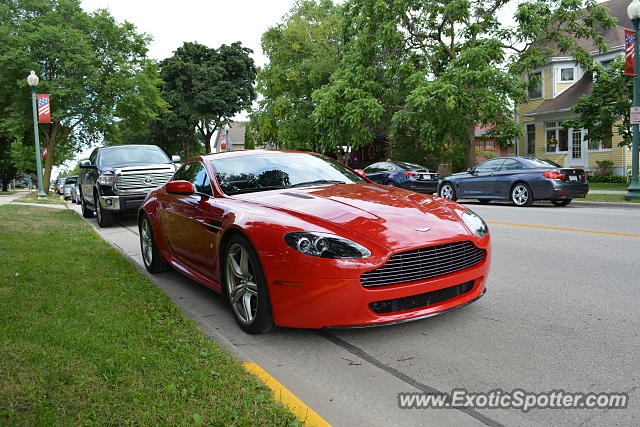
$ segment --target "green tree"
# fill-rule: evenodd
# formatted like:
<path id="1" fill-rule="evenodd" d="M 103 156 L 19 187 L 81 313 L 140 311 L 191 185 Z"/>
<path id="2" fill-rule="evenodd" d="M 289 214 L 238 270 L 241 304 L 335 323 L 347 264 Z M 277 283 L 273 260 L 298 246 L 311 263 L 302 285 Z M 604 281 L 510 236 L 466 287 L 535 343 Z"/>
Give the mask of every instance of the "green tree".
<path id="1" fill-rule="evenodd" d="M 270 62 L 257 74 L 258 92 L 263 96 L 258 102 L 258 107 L 251 115 L 252 124 L 260 138 L 259 142 L 282 148 L 319 150 L 322 136 L 309 121 L 314 109 L 312 92 L 326 84 L 338 65 L 341 23 L 339 9 L 329 0 L 299 0 L 285 17 L 283 22 L 268 29 L 262 36 L 262 48 Z"/>
<path id="2" fill-rule="evenodd" d="M 624 55 L 610 63 L 610 68 L 598 64 L 593 75 L 594 81 L 594 86 L 590 96 L 583 96 L 579 98 L 573 111 L 581 115 L 577 118 L 563 122 L 565 127 L 583 128 L 588 130 L 587 139 L 595 141 L 604 141 L 611 140 L 613 128 L 622 138 L 620 145 L 631 145 L 631 127 L 629 114 L 632 103 L 633 79 L 624 75 L 625 61 Z"/>
<path id="3" fill-rule="evenodd" d="M 319 131 L 327 135 L 323 142 L 331 145 L 347 140 L 355 147 L 370 143 L 373 137 L 389 134 L 393 140 L 416 140 L 427 147 L 446 146 L 444 150 L 432 149 L 445 154 L 455 152 L 458 144 L 464 147 L 466 166 L 474 162 L 474 129 L 476 125 L 497 125 L 493 133 L 501 142 L 513 140 L 520 131 L 514 120 L 514 103 L 525 99 L 525 85 L 520 74 L 542 65 L 554 54 L 571 55 L 586 69 L 593 67 L 590 51 L 580 46 L 580 40 L 593 40 L 597 48 L 606 49 L 600 30 L 612 27 L 613 21 L 606 8 L 591 0 L 539 0 L 519 4 L 514 17 L 516 23 L 512 28 L 498 21 L 497 15 L 509 1 L 503 0 L 472 1 L 462 0 L 351 0 L 344 3 L 343 53 L 340 65 L 331 78 L 331 84 L 317 90 L 313 95 L 317 105 L 313 117 Z"/>
<path id="4" fill-rule="evenodd" d="M 231 121 L 234 115 L 250 107 L 256 95 L 253 85 L 256 77 L 256 70 L 253 60 L 249 55 L 252 51 L 244 47 L 238 42 L 215 49 L 196 43 L 186 42 L 177 49 L 172 57 L 166 59 L 161 62 L 161 76 L 164 81 L 162 88 L 162 96 L 172 106 L 166 118 L 171 129 L 177 130 L 184 135 L 189 135 L 189 129 L 196 129 L 203 139 L 207 153 L 212 152 L 211 139 L 215 132 Z M 188 144 L 193 144 L 193 138 Z"/>
<path id="5" fill-rule="evenodd" d="M 45 162 L 44 187 L 48 187 L 52 166 L 66 154 L 77 152 L 83 144 L 99 141 L 104 133 L 119 120 L 129 120 L 143 127 L 165 109 L 165 104 L 159 96 L 159 80 L 155 64 L 146 58 L 148 37 L 138 33 L 133 25 L 127 22 L 119 25 L 107 11 L 100 10 L 90 15 L 83 11 L 78 0 L 16 0 L 0 4 L 0 91 L 10 94 L 11 106 L 6 110 L 9 116 L 5 122 L 32 121 L 30 91 L 24 80 L 31 69 L 41 78 L 38 93 L 51 93 L 51 106 L 52 124 L 40 124 L 42 144 L 49 151 Z"/>

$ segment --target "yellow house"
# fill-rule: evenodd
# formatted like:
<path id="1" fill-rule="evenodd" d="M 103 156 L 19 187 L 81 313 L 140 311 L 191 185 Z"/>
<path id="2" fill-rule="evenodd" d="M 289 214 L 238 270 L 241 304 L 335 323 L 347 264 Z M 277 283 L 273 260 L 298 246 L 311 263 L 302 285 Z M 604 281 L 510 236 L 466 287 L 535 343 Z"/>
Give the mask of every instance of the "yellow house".
<path id="1" fill-rule="evenodd" d="M 608 160 L 614 163 L 613 174 L 625 175 L 631 164 L 631 154 L 629 148 L 617 146 L 621 139 L 614 131 L 612 139 L 605 141 L 590 141 L 586 139 L 587 131 L 583 129 L 563 129 L 562 121 L 578 116 L 572 110 L 581 95 L 590 95 L 593 88 L 592 74 L 583 70 L 572 57 L 555 56 L 543 67 L 532 71 L 525 78 L 537 74 L 540 78 L 540 84 L 528 90 L 529 101 L 519 105 L 518 120 L 524 127 L 523 135 L 518 142 L 517 154 L 527 156 L 545 157 L 563 166 L 584 168 L 588 172 L 597 169 L 596 161 Z M 617 19 L 617 26 L 603 33 L 609 47 L 608 53 L 601 54 L 591 42 L 582 41 L 584 48 L 591 50 L 595 60 L 605 65 L 618 55 L 624 55 L 624 30 L 632 27 L 626 12 L 629 0 L 612 0 L 601 4 L 609 8 L 611 15 Z"/>

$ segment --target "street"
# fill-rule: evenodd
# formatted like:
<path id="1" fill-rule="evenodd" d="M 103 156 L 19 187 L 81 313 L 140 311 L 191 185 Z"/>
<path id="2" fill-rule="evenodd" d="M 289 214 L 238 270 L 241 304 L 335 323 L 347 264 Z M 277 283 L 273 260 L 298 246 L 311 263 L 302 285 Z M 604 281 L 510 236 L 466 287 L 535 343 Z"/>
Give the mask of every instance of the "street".
<path id="1" fill-rule="evenodd" d="M 219 295 L 173 271 L 152 277 L 156 284 L 207 333 L 244 360 L 256 362 L 333 425 L 640 425 L 640 375 L 638 299 L 640 248 L 640 210 L 572 205 L 561 209 L 542 202 L 529 208 L 515 208 L 508 204 L 466 204 L 489 223 L 493 245 L 492 267 L 485 296 L 472 305 L 435 317 L 396 326 L 343 330 L 299 330 L 283 328 L 272 334 L 253 336 L 241 332 Z M 526 413 L 515 409 L 398 409 L 398 392 L 448 392 L 461 387 L 473 392 L 521 389 L 535 393 L 562 389 L 571 392 L 629 392 L 629 406 L 625 409 L 533 409 Z M 114 226 L 97 231 L 142 267 L 135 216 L 121 217 Z M 95 218 L 88 221 L 97 228 Z"/>

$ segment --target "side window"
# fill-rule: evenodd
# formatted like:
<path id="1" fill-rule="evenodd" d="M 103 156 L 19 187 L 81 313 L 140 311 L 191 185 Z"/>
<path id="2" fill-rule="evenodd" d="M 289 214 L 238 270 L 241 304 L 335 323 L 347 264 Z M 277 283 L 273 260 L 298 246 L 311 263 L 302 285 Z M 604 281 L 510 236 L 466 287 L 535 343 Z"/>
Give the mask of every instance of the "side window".
<path id="1" fill-rule="evenodd" d="M 491 159 L 479 165 L 475 168 L 475 171 L 480 173 L 498 171 L 504 161 L 504 159 Z"/>
<path id="2" fill-rule="evenodd" d="M 97 156 L 98 152 L 98 148 L 94 149 L 89 158 L 90 161 L 92 165 L 95 165 L 96 163 Z"/>
<path id="3" fill-rule="evenodd" d="M 518 170 L 523 169 L 523 167 L 521 163 L 516 160 L 512 159 L 505 159 L 503 164 L 502 165 L 500 170 L 505 171 L 514 170 Z"/>
<path id="4" fill-rule="evenodd" d="M 196 192 L 211 195 L 213 194 L 209 177 L 203 164 L 199 160 L 191 163 L 184 165 L 174 174 L 173 181 L 182 180 L 187 181 L 192 183 Z"/>
<path id="5" fill-rule="evenodd" d="M 396 169 L 395 165 L 388 163 L 386 165 L 386 170 L 388 171 L 392 171 L 396 170 Z"/>
<path id="6" fill-rule="evenodd" d="M 380 163 L 376 163 L 374 164 L 373 164 L 364 169 L 365 173 L 375 173 L 380 171 L 381 170 L 380 165 Z"/>

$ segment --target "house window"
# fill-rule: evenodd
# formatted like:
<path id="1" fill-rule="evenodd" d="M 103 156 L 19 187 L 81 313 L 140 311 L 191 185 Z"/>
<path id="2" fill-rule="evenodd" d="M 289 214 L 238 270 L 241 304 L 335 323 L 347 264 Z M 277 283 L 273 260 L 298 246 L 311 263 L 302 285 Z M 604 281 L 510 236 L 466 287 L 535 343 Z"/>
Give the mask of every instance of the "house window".
<path id="1" fill-rule="evenodd" d="M 612 139 L 613 138 L 609 137 L 599 141 L 593 140 L 589 140 L 588 145 L 588 150 L 591 151 L 595 151 L 610 150 L 612 147 Z"/>
<path id="2" fill-rule="evenodd" d="M 535 125 L 533 124 L 527 124 L 526 127 L 526 154 L 534 155 L 535 153 Z"/>
<path id="3" fill-rule="evenodd" d="M 545 153 L 551 153 L 568 152 L 568 134 L 567 130 L 563 128 L 561 122 L 546 122 L 545 125 L 546 140 L 546 144 Z"/>
<path id="4" fill-rule="evenodd" d="M 575 80 L 574 73 L 575 72 L 573 67 L 570 67 L 566 68 L 561 68 L 560 71 L 560 78 L 561 82 L 572 82 Z"/>
<path id="5" fill-rule="evenodd" d="M 533 86 L 530 84 L 528 87 L 528 95 L 529 99 L 535 99 L 542 98 L 543 94 L 543 89 L 542 72 L 529 73 L 529 81 L 534 80 L 536 82 L 532 82 Z"/>

